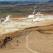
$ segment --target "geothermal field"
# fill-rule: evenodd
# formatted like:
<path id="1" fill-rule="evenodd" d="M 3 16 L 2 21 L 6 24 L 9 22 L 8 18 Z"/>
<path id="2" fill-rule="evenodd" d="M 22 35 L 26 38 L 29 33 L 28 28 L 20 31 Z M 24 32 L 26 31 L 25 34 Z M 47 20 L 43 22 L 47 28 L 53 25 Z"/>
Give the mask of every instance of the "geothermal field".
<path id="1" fill-rule="evenodd" d="M 53 15 L 50 15 L 46 14 L 48 15 L 42 14 L 41 15 L 38 11 L 38 13 L 34 15 L 32 14 L 22 18 L 23 17 L 17 18 L 11 18 L 9 14 L 4 21 L 0 23 L 0 52 L 3 53 L 12 53 L 10 52 L 17 53 L 53 53 Z"/>

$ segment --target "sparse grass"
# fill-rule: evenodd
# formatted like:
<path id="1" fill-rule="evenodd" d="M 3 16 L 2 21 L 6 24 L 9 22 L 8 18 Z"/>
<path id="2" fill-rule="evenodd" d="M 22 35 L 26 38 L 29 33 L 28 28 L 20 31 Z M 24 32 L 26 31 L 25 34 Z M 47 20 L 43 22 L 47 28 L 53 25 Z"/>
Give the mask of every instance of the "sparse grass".
<path id="1" fill-rule="evenodd" d="M 38 5 L 37 4 L 35 5 L 24 5 L 16 6 L 12 5 L 8 6 L 9 5 L 5 6 L 7 5 L 0 5 L 0 16 L 4 16 L 9 14 L 14 15 L 25 15 L 32 14 L 34 7 L 35 6 L 39 6 L 40 10 L 40 11 L 44 13 L 44 12 L 49 13 L 53 12 L 53 6 L 48 4 L 49 5 L 45 4 L 40 5 L 42 4 Z M 51 6 L 52 6 L 52 7 L 51 8 Z"/>

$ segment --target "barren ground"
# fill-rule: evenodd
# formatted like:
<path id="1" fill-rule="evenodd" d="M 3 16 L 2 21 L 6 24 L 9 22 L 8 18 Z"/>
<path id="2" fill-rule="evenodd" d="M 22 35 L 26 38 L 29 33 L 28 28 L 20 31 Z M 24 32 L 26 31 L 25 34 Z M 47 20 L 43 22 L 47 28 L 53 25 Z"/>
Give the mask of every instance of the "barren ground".
<path id="1" fill-rule="evenodd" d="M 30 28 L 26 29 L 19 33 L 13 35 L 21 35 L 14 38 L 12 39 L 14 40 L 12 40 L 6 44 L 6 46 L 0 49 L 0 52 L 3 53 L 53 53 L 53 24 L 51 25 L 50 25 L 43 27 L 39 27 L 37 31 L 35 27 L 34 28 Z"/>

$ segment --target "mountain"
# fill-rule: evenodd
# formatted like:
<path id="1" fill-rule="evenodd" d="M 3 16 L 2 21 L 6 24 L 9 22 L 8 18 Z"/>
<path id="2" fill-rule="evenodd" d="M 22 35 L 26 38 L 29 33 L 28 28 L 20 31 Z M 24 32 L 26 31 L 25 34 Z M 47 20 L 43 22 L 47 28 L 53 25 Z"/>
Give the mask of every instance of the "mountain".
<path id="1" fill-rule="evenodd" d="M 6 5 L 9 4 L 13 4 L 11 5 L 16 4 L 20 5 L 25 4 L 34 4 L 39 2 L 29 1 L 0 1 L 0 6 L 2 4 Z"/>
<path id="2" fill-rule="evenodd" d="M 53 0 L 48 1 L 51 2 L 53 2 Z"/>
<path id="3" fill-rule="evenodd" d="M 22 5 L 33 4 L 45 3 L 49 3 L 53 2 L 53 0 L 51 0 L 47 2 L 41 2 L 43 1 L 39 2 L 36 0 L 37 1 L 33 0 L 26 0 L 24 1 L 0 1 L 0 5 L 8 5 L 8 4 L 12 5 L 17 4 L 18 5 Z"/>
<path id="4" fill-rule="evenodd" d="M 51 0 L 47 2 L 52 3 L 53 3 L 53 0 Z"/>

